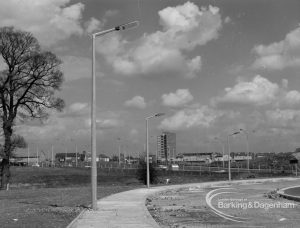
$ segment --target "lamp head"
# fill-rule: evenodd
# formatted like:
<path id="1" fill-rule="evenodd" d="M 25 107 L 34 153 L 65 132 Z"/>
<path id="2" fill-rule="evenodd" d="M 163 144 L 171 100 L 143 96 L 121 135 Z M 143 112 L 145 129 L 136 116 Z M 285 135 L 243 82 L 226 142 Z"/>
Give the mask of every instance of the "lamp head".
<path id="1" fill-rule="evenodd" d="M 116 31 L 129 29 L 137 27 L 139 25 L 139 21 L 134 21 L 132 22 L 131 22 L 117 26 L 115 28 Z"/>
<path id="2" fill-rule="evenodd" d="M 157 117 L 162 116 L 166 114 L 164 113 L 158 113 L 153 116 Z"/>

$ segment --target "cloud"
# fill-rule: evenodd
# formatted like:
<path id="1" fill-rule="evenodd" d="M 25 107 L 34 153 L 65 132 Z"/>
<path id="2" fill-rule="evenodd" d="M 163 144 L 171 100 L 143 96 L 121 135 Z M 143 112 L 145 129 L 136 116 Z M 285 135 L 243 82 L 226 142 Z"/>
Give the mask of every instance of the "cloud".
<path id="1" fill-rule="evenodd" d="M 150 34 L 146 34 L 141 38 L 133 42 L 123 39 L 119 33 L 111 34 L 99 40 L 99 45 L 98 52 L 102 53 L 117 73 L 130 76 L 138 74 L 147 75 L 156 75 L 165 72 L 170 72 L 176 75 L 180 74 L 187 78 L 191 78 L 196 77 L 201 70 L 202 63 L 201 56 L 197 56 L 190 58 L 184 54 L 194 49 L 195 47 L 203 45 L 210 41 L 218 38 L 218 33 L 222 26 L 222 20 L 217 7 L 202 8 L 200 9 L 194 3 L 188 2 L 184 4 L 174 7 L 168 7 L 158 12 L 162 29 Z M 106 47 L 105 50 L 100 47 Z"/>
<path id="2" fill-rule="evenodd" d="M 50 116 L 42 125 L 39 121 L 28 122 L 24 123 L 18 123 L 15 128 L 17 134 L 25 136 L 27 140 L 43 140 L 43 142 L 52 141 L 57 138 L 61 139 L 65 139 L 67 137 L 77 137 L 86 138 L 90 133 L 91 128 L 90 107 L 89 103 L 80 102 L 76 102 L 66 107 L 63 113 L 59 113 L 55 111 L 51 111 Z M 103 112 L 97 111 L 96 124 L 97 132 L 101 134 L 105 134 L 106 130 L 118 128 L 124 126 L 123 122 L 120 118 L 119 114 L 111 111 Z"/>
<path id="3" fill-rule="evenodd" d="M 280 109 L 276 109 L 274 110 L 267 110 L 265 113 L 268 124 L 274 128 L 299 128 L 300 126 L 299 122 L 300 120 L 300 110 L 286 109 L 282 110 Z"/>
<path id="4" fill-rule="evenodd" d="M 107 129 L 111 129 L 119 127 L 123 125 L 123 122 L 117 119 L 113 118 L 97 118 L 96 121 L 96 128 L 100 130 Z M 91 124 L 91 120 L 92 119 L 88 118 L 84 120 L 86 128 L 90 128 Z"/>
<path id="5" fill-rule="evenodd" d="M 271 82 L 267 79 L 258 75 L 253 78 L 253 80 L 249 82 L 239 81 L 234 87 L 225 89 L 225 95 L 221 97 L 214 98 L 214 103 L 229 103 L 242 104 L 265 105 L 271 103 L 275 98 L 279 90 L 279 86 L 276 84 Z"/>
<path id="6" fill-rule="evenodd" d="M 99 129 L 110 129 L 120 127 L 122 125 L 123 125 L 121 121 L 117 119 L 97 119 L 96 122 L 96 127 Z"/>
<path id="7" fill-rule="evenodd" d="M 71 104 L 68 109 L 68 113 L 84 114 L 89 114 L 90 110 L 88 103 L 83 103 L 77 102 L 72 104 Z"/>
<path id="8" fill-rule="evenodd" d="M 288 90 L 288 80 L 283 78 L 281 85 L 276 84 L 261 76 L 257 74 L 251 81 L 247 81 L 239 80 L 236 85 L 231 88 L 225 88 L 225 94 L 221 96 L 212 98 L 211 102 L 214 106 L 221 107 L 225 107 L 229 105 L 237 105 L 246 106 L 250 105 L 258 107 L 268 106 L 276 108 L 296 108 L 300 107 L 300 92 L 296 90 Z"/>
<path id="9" fill-rule="evenodd" d="M 169 130 L 183 130 L 199 126 L 206 127 L 210 127 L 214 122 L 220 114 L 216 111 L 206 106 L 202 106 L 202 107 L 195 109 L 186 108 L 177 112 L 172 116 L 164 119 L 161 123 L 159 127 L 160 129 Z"/>
<path id="10" fill-rule="evenodd" d="M 117 15 L 118 15 L 119 11 L 117 10 L 107 10 L 104 14 L 104 15 L 101 20 L 101 21 L 93 17 L 92 18 L 91 17 L 89 21 L 85 22 L 85 28 L 86 32 L 90 34 L 96 30 L 100 31 L 101 30 L 102 30 L 107 23 L 108 18 L 113 17 Z"/>
<path id="11" fill-rule="evenodd" d="M 106 111 L 108 112 L 97 112 L 96 123 L 96 128 L 100 130 L 109 129 L 111 129 L 123 126 L 123 122 L 120 118 L 120 114 L 110 111 Z M 86 128 L 90 128 L 91 124 L 91 120 L 90 116 L 85 116 L 87 117 L 83 119 Z"/>
<path id="12" fill-rule="evenodd" d="M 193 97 L 188 89 L 178 89 L 175 93 L 163 94 L 162 97 L 162 104 L 166 106 L 173 107 L 180 107 L 192 101 L 193 99 Z"/>
<path id="13" fill-rule="evenodd" d="M 93 17 L 91 18 L 90 19 L 90 20 L 85 23 L 86 32 L 90 34 L 96 30 L 101 30 L 103 28 L 104 24 L 104 22 L 102 22 L 99 20 Z"/>
<path id="14" fill-rule="evenodd" d="M 284 40 L 267 45 L 257 45 L 253 48 L 253 52 L 257 55 L 257 57 L 253 64 L 253 68 L 265 68 L 274 70 L 283 69 L 287 67 L 300 67 L 300 27 L 299 27 L 287 34 Z"/>
<path id="15" fill-rule="evenodd" d="M 132 98 L 133 99 L 128 100 L 123 104 L 128 107 L 133 107 L 137 108 L 142 109 L 146 108 L 146 104 L 144 98 L 140 96 L 136 96 Z"/>
<path id="16" fill-rule="evenodd" d="M 294 90 L 287 92 L 284 97 L 282 103 L 282 105 L 286 104 L 288 107 L 292 107 L 297 106 L 300 104 L 300 92 L 295 90 Z"/>
<path id="17" fill-rule="evenodd" d="M 19 29 L 25 30 L 33 33 L 36 38 L 43 44 L 49 46 L 61 40 L 67 39 L 72 35 L 80 35 L 84 32 L 80 23 L 82 17 L 82 13 L 84 9 L 84 4 L 78 3 L 66 6 L 72 1 L 68 0 L 34 0 L 26 1 L 13 0 L 9 1 L 0 1 L 0 26 L 14 26 Z"/>

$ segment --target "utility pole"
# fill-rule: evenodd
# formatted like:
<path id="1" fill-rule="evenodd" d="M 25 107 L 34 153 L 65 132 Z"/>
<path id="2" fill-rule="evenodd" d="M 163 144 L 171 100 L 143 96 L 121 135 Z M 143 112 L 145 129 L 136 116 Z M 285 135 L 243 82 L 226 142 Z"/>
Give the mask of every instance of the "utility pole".
<path id="1" fill-rule="evenodd" d="M 51 160 L 52 158 L 51 165 L 53 168 L 54 166 L 54 158 L 53 145 L 51 145 L 51 151 L 52 155 Z"/>
<path id="2" fill-rule="evenodd" d="M 67 157 L 67 148 L 65 148 L 65 168 L 67 163 L 67 161 L 66 163 Z"/>
<path id="3" fill-rule="evenodd" d="M 78 166 L 78 162 L 77 151 L 77 145 L 75 145 L 76 159 L 76 168 Z"/>
<path id="4" fill-rule="evenodd" d="M 28 145 L 27 158 L 27 166 L 29 166 L 29 147 Z"/>
<path id="5" fill-rule="evenodd" d="M 38 152 L 38 145 L 37 148 L 36 152 L 37 160 L 37 165 L 39 163 Z"/>

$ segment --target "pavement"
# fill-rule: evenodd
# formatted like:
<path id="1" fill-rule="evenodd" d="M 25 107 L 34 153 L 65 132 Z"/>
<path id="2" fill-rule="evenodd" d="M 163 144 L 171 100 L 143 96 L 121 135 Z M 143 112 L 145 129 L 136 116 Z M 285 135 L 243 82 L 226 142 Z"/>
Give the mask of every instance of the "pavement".
<path id="1" fill-rule="evenodd" d="M 157 228 L 161 227 L 157 224 L 148 211 L 145 202 L 147 196 L 170 189 L 176 189 L 196 186 L 200 187 L 221 186 L 230 182 L 227 181 L 220 181 L 216 182 L 210 182 L 190 184 L 180 185 L 171 185 L 147 188 L 136 189 L 111 195 L 97 201 L 98 210 L 95 211 L 91 210 L 85 210 L 66 227 L 68 228 L 139 228 Z M 231 181 L 230 183 L 251 183 L 269 181 L 294 180 L 299 178 L 290 178 L 279 178 L 257 179 L 247 180 Z"/>

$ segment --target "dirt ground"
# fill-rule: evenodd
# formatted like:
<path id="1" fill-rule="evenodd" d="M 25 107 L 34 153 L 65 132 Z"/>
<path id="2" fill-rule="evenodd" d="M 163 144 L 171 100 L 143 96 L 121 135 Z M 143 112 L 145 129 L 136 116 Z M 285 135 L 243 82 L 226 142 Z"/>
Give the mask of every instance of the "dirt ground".
<path id="1" fill-rule="evenodd" d="M 212 228 L 216 227 L 225 228 L 249 227 L 256 228 L 300 228 L 300 203 L 285 199 L 276 194 L 275 190 L 290 186 L 300 185 L 300 180 L 296 181 L 269 182 L 250 184 L 234 184 L 208 188 L 194 187 L 171 190 L 154 195 L 148 198 L 146 202 L 147 207 L 152 216 L 162 228 L 170 227 L 175 228 L 192 228 L 201 227 Z M 209 202 L 211 202 L 213 209 L 209 206 Z"/>

